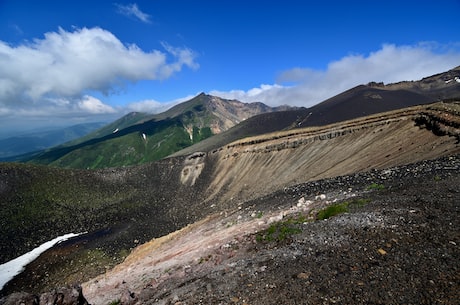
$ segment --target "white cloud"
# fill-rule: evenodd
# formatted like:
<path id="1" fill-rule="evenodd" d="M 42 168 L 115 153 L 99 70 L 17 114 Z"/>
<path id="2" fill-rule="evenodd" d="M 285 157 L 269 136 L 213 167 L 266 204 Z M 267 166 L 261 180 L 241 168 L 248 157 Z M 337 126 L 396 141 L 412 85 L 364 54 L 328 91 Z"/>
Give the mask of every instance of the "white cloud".
<path id="1" fill-rule="evenodd" d="M 261 101 L 273 98 L 279 93 L 289 88 L 277 84 L 273 85 L 263 84 L 259 87 L 253 88 L 247 91 L 241 90 L 222 91 L 216 90 L 212 90 L 209 94 L 221 97 L 227 99 L 234 99 L 247 102 Z"/>
<path id="2" fill-rule="evenodd" d="M 136 3 L 132 3 L 134 4 L 121 5 L 123 4 L 114 4 L 117 6 L 118 10 L 119 13 L 130 17 L 134 17 L 145 23 L 150 23 L 151 21 L 151 16 L 141 11 Z"/>
<path id="3" fill-rule="evenodd" d="M 198 68 L 194 52 L 186 48 L 174 48 L 168 45 L 165 52 L 154 50 L 150 52 L 145 52 L 135 45 L 125 45 L 110 32 L 100 28 L 83 28 L 69 32 L 59 28 L 58 32 L 49 32 L 44 35 L 44 39 L 38 39 L 14 47 L 0 40 L 0 106 L 4 105 L 15 106 L 29 104 L 36 107 L 42 104 L 48 104 L 50 100 L 58 101 L 60 99 L 78 102 L 78 97 L 91 90 L 107 94 L 122 88 L 126 82 L 135 82 L 141 80 L 161 80 L 169 78 L 185 66 L 194 69 Z M 91 107 L 85 109 L 95 111 Z M 103 111 L 100 106 L 97 111 Z"/>
<path id="4" fill-rule="evenodd" d="M 412 46 L 398 46 L 391 44 L 385 44 L 378 50 L 367 55 L 359 54 L 353 54 L 329 63 L 325 71 L 296 67 L 280 74 L 276 85 L 265 85 L 245 91 L 237 90 L 226 92 L 214 91 L 210 93 L 227 98 L 234 98 L 246 102 L 260 101 L 272 106 L 284 104 L 309 107 L 355 86 L 373 81 L 389 83 L 407 80 L 416 80 L 454 68 L 460 64 L 460 52 L 457 45 L 450 46 L 440 45 L 434 43 L 423 43 Z"/>
<path id="5" fill-rule="evenodd" d="M 91 96 L 85 95 L 77 104 L 79 109 L 91 114 L 115 113 L 116 111 L 115 109 L 110 106 L 103 103 L 98 99 Z"/>
<path id="6" fill-rule="evenodd" d="M 142 100 L 144 101 L 133 102 L 127 105 L 126 108 L 129 111 L 141 112 L 152 113 L 157 113 L 159 109 L 163 109 L 165 107 L 164 103 L 159 102 L 154 100 Z"/>
<path id="7" fill-rule="evenodd" d="M 160 102 L 153 100 L 145 100 L 134 102 L 132 102 L 125 106 L 125 112 L 129 112 L 133 111 L 137 112 L 154 113 L 161 113 L 178 104 L 189 100 L 199 94 L 194 94 L 196 95 L 191 95 L 177 99 L 167 102 Z"/>

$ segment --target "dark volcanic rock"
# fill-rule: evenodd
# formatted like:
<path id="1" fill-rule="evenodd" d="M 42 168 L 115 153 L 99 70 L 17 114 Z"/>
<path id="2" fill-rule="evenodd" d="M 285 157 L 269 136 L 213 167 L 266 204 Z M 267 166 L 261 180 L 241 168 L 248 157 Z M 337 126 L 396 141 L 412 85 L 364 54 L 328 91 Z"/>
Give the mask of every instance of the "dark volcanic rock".
<path id="1" fill-rule="evenodd" d="M 64 287 L 57 289 L 44 293 L 39 296 L 29 293 L 24 292 L 14 293 L 4 298 L 0 299 L 0 304 L 3 305 L 89 305 L 82 293 L 82 290 L 80 286 L 75 286 L 71 287 Z"/>
<path id="2" fill-rule="evenodd" d="M 26 305 L 38 305 L 39 303 L 39 298 L 36 296 L 32 294 L 24 292 L 18 292 L 10 295 L 4 298 L 0 299 L 0 304 L 3 305 L 17 305 L 21 304 Z"/>
<path id="3" fill-rule="evenodd" d="M 265 203 L 304 195 L 306 191 L 315 192 L 328 192 L 328 190 L 352 188 L 365 190 L 358 197 L 368 202 L 364 206 L 356 207 L 346 213 L 321 221 L 307 222 L 299 226 L 301 231 L 282 241 L 257 242 L 254 235 L 240 240 L 235 254 L 226 259 L 192 265 L 185 277 L 172 278 L 156 287 L 145 287 L 139 294 L 137 304 L 370 304 L 457 304 L 460 297 L 460 264 L 458 246 L 460 242 L 460 192 L 458 188 L 460 181 L 460 158 L 452 157 L 392 168 L 382 171 L 374 171 L 303 184 L 263 198 Z M 366 190 L 367 185 L 381 185 L 380 189 Z"/>

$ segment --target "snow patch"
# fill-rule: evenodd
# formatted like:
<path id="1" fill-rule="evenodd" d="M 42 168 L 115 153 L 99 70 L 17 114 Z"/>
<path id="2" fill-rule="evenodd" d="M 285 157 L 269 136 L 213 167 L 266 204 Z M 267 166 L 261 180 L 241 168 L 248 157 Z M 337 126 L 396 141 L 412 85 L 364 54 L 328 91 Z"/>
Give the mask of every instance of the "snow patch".
<path id="1" fill-rule="evenodd" d="M 23 271 L 25 266 L 33 261 L 42 254 L 42 253 L 51 248 L 56 244 L 66 240 L 70 238 L 78 236 L 86 233 L 81 233 L 77 234 L 73 233 L 69 233 L 58 237 L 50 241 L 44 243 L 38 247 L 27 253 L 5 263 L 0 266 L 0 290 L 3 289 L 4 285 L 11 280 L 17 275 Z"/>

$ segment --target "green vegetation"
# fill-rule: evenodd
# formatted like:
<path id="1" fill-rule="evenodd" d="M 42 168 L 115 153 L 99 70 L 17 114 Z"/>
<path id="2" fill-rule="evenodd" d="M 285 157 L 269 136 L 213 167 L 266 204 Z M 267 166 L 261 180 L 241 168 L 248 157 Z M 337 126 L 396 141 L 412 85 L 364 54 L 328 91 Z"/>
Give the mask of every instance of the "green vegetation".
<path id="1" fill-rule="evenodd" d="M 385 186 L 382 184 L 373 183 L 366 188 L 369 190 L 381 190 L 385 189 Z"/>
<path id="2" fill-rule="evenodd" d="M 203 264 L 201 263 L 208 262 L 212 257 L 212 256 L 210 253 L 208 256 L 204 257 L 200 257 L 199 262 L 198 260 L 198 264 Z"/>
<path id="3" fill-rule="evenodd" d="M 329 206 L 319 211 L 316 218 L 319 220 L 323 220 L 343 213 L 348 212 L 348 205 L 347 203 L 343 203 L 341 204 L 337 204 Z"/>
<path id="4" fill-rule="evenodd" d="M 65 145 L 59 146 L 29 157 L 25 161 L 38 164 L 50 165 L 59 167 L 93 169 L 135 165 L 159 160 L 212 136 L 211 124 L 217 119 L 204 105 L 208 97 L 203 94 L 190 101 L 176 106 L 161 114 L 155 115 L 150 115 L 139 113 L 132 113 L 82 139 L 78 139 Z"/>
<path id="5" fill-rule="evenodd" d="M 120 305 L 121 303 L 122 302 L 118 299 L 116 300 L 111 301 L 108 305 Z"/>
<path id="6" fill-rule="evenodd" d="M 281 242 L 292 236 L 292 235 L 300 233 L 302 231 L 300 225 L 306 222 L 308 220 L 304 215 L 300 214 L 294 218 L 290 218 L 284 221 L 278 222 L 271 224 L 269 228 L 261 232 L 256 235 L 256 240 L 259 242 Z"/>
<path id="7" fill-rule="evenodd" d="M 296 217 L 291 217 L 283 221 L 273 223 L 266 229 L 256 235 L 256 241 L 261 242 L 281 242 L 302 231 L 301 225 L 308 221 L 308 218 L 304 215 L 299 213 Z M 331 205 L 317 212 L 316 220 L 323 220 L 350 211 L 350 209 L 361 207 L 370 202 L 370 200 L 362 198 Z"/>
<path id="8" fill-rule="evenodd" d="M 144 126 L 146 130 L 132 132 L 116 137 L 111 137 L 101 140 L 75 146 L 70 148 L 68 147 L 55 151 L 52 150 L 30 161 L 34 163 L 47 164 L 60 167 L 77 168 L 88 168 L 93 169 L 134 165 L 159 160 L 173 153 L 213 135 L 209 127 L 200 128 L 194 125 L 191 136 L 179 121 L 161 124 L 156 124 L 152 123 L 152 126 Z"/>
<path id="9" fill-rule="evenodd" d="M 331 205 L 317 212 L 316 219 L 319 220 L 323 220 L 344 213 L 348 212 L 351 208 L 357 207 L 361 207 L 368 203 L 371 200 L 367 199 L 359 199 L 349 202 L 347 201 L 342 203 Z"/>

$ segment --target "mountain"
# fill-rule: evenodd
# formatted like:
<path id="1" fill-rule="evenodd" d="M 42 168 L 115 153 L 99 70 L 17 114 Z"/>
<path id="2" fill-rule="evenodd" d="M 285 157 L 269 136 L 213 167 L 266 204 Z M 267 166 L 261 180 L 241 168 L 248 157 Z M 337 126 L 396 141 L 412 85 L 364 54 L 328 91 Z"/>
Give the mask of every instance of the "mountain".
<path id="1" fill-rule="evenodd" d="M 368 99 L 361 98 L 353 111 L 347 111 L 356 118 L 339 121 L 343 114 L 334 112 L 317 118 L 326 119 L 329 124 L 305 127 L 315 115 L 310 108 L 256 115 L 221 133 L 192 146 L 189 154 L 183 153 L 135 166 L 91 170 L 60 168 L 33 164 L 0 163 L 0 263 L 5 262 L 59 236 L 69 233 L 87 233 L 58 245 L 43 254 L 3 288 L 0 297 L 19 291 L 37 294 L 50 289 L 74 283 L 81 283 L 83 294 L 91 304 L 169 304 L 180 303 L 321 304 L 325 303 L 368 304 L 394 303 L 427 304 L 431 303 L 456 304 L 460 287 L 458 279 L 459 210 L 460 196 L 460 101 L 454 98 L 459 86 L 455 78 L 436 82 L 450 92 L 447 100 L 433 103 L 410 101 L 415 106 L 403 107 L 404 98 L 389 111 L 363 114 Z M 336 97 L 344 103 L 354 103 L 347 95 L 364 96 L 360 86 Z M 139 122 L 105 136 L 123 133 L 152 121 L 142 117 Z M 336 110 L 341 104 L 331 99 L 317 106 Z M 407 88 L 386 88 L 391 92 L 425 95 Z M 377 85 L 368 83 L 366 90 Z"/>
<path id="2" fill-rule="evenodd" d="M 273 108 L 260 103 L 245 104 L 235 100 L 226 100 L 203 93 L 188 101 L 177 105 L 162 113 L 153 115 L 135 112 L 129 114 L 89 135 L 71 142 L 36 154 L 26 160 L 33 163 L 50 165 L 62 167 L 85 168 L 98 168 L 133 165 L 158 160 L 168 155 L 216 134 L 220 133 L 256 114 L 282 110 L 290 107 L 281 107 Z"/>
<path id="3" fill-rule="evenodd" d="M 12 137 L 5 138 L 0 140 L 0 160 L 7 161 L 15 158 L 10 157 L 21 155 L 27 153 L 34 152 L 55 146 L 84 136 L 103 126 L 105 123 L 85 123 L 63 128 L 55 129 L 51 129 L 44 131 L 29 133 Z"/>
<path id="4" fill-rule="evenodd" d="M 418 81 L 402 82 L 385 85 L 382 83 L 371 82 L 366 85 L 360 85 L 335 96 L 310 108 L 309 113 L 300 123 L 301 126 L 315 126 L 328 124 L 363 116 L 402 108 L 416 105 L 430 103 L 441 100 L 457 99 L 460 98 L 460 66 L 446 72 L 424 78 Z"/>
<path id="5" fill-rule="evenodd" d="M 373 280 L 382 278 L 396 297 L 403 297 L 415 289 L 414 300 L 408 303 L 421 303 L 417 296 L 422 289 L 411 285 L 424 279 L 422 287 L 434 292 L 427 298 L 447 299 L 458 286 L 454 280 L 458 263 L 450 257 L 455 254 L 457 244 L 460 154 L 460 102 L 451 101 L 409 107 L 318 127 L 298 128 L 244 138 L 208 152 L 196 152 L 187 156 L 172 157 L 136 166 L 94 170 L 68 169 L 13 163 L 0 164 L 0 259 L 4 262 L 54 237 L 68 233 L 89 232 L 80 237 L 60 244 L 40 257 L 3 289 L 4 294 L 22 290 L 35 293 L 70 283 L 83 283 L 83 293 L 91 304 L 108 304 L 129 296 L 138 300 L 137 304 L 169 303 L 189 300 L 193 303 L 207 294 L 218 303 L 224 303 L 234 297 L 260 304 L 284 295 L 303 301 L 302 289 L 308 289 L 312 297 L 331 296 L 323 286 L 341 279 L 353 279 L 350 287 L 371 295 L 374 302 L 386 291 Z M 322 221 L 322 214 L 336 209 L 345 215 Z M 343 295 L 343 291 L 338 294 L 350 303 L 353 296 Z M 414 264 L 423 266 L 425 273 L 419 275 L 420 268 L 413 269 Z M 435 277 L 433 284 L 425 279 L 430 274 Z M 394 278 L 384 270 L 396 271 Z"/>
<path id="6" fill-rule="evenodd" d="M 131 165 L 157 160 L 169 156 L 187 155 L 196 151 L 210 151 L 231 142 L 242 138 L 279 130 L 315 126 L 321 126 L 386 111 L 443 100 L 454 99 L 460 97 L 460 67 L 416 81 L 387 84 L 371 82 L 366 85 L 359 85 L 309 108 L 297 108 L 281 107 L 271 108 L 261 103 L 246 104 L 233 100 L 227 100 L 202 93 L 189 101 L 179 104 L 163 113 L 153 115 L 133 112 L 91 134 L 61 146 L 21 159 L 30 162 L 63 167 L 84 168 L 98 168 Z"/>
<path id="7" fill-rule="evenodd" d="M 460 99 L 460 66 L 446 72 L 424 78 L 418 81 L 403 82 L 385 85 L 381 83 L 371 82 L 366 85 L 359 85 L 309 108 L 301 108 L 289 111 L 268 113 L 255 116 L 239 124 L 228 130 L 187 148 L 170 155 L 173 156 L 187 155 L 197 151 L 211 151 L 233 141 L 249 136 L 259 135 L 273 131 L 326 125 L 388 111 L 400 109 L 407 107 L 435 102 L 441 100 Z"/>

